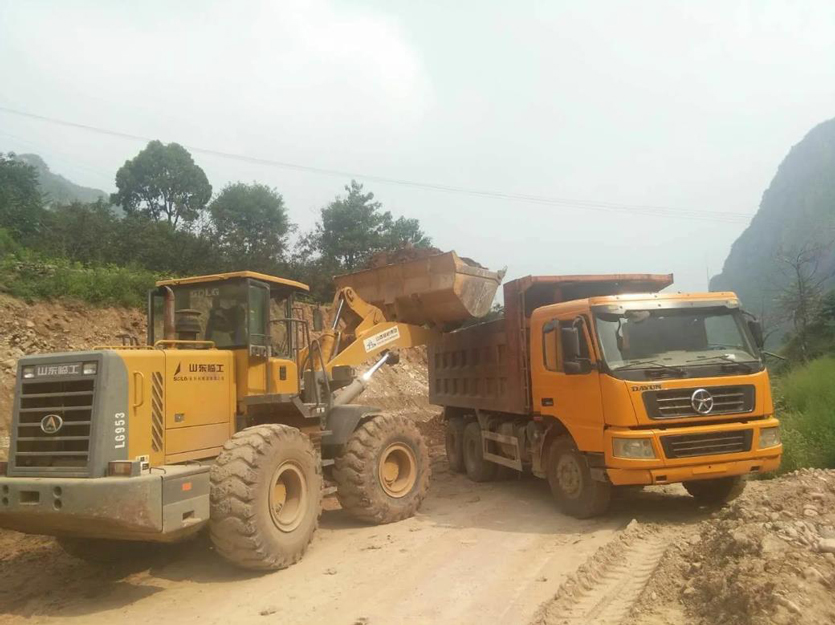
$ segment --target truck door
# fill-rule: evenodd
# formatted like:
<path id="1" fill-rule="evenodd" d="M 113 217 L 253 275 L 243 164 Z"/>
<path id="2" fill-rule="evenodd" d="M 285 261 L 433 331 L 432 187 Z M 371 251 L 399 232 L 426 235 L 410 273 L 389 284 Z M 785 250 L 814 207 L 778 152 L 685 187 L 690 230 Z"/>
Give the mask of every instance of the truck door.
<path id="1" fill-rule="evenodd" d="M 568 428 L 581 451 L 603 451 L 603 413 L 597 360 L 589 332 L 589 323 L 586 316 L 571 315 L 552 319 L 543 325 L 541 332 L 541 349 L 531 350 L 532 356 L 537 357 L 537 351 L 542 355 L 532 365 L 534 410 L 542 414 L 556 417 Z M 576 358 L 572 358 L 570 346 L 566 344 L 566 331 L 573 328 L 577 331 L 579 351 Z"/>

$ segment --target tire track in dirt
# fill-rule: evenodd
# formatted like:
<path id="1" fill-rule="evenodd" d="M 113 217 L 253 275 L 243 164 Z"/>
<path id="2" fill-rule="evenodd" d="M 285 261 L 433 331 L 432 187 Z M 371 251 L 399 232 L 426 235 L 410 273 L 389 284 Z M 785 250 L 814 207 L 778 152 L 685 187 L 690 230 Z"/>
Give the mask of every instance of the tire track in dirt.
<path id="1" fill-rule="evenodd" d="M 672 530 L 643 526 L 633 522 L 622 532 L 601 548 L 567 580 L 560 587 L 552 600 L 542 606 L 532 621 L 532 625 L 551 625 L 577 623 L 588 625 L 619 625 L 624 621 L 635 604 L 671 543 L 674 535 Z"/>

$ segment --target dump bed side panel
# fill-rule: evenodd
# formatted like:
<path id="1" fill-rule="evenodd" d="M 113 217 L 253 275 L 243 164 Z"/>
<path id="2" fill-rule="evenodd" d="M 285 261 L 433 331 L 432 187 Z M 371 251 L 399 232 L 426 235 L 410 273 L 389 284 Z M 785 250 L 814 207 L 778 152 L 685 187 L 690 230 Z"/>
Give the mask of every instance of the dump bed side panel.
<path id="1" fill-rule="evenodd" d="M 512 332 L 508 334 L 506 318 L 476 325 L 454 332 L 445 334 L 436 342 L 429 346 L 429 393 L 430 403 L 441 406 L 498 411 L 522 414 L 527 412 L 517 359 L 512 356 Z"/>

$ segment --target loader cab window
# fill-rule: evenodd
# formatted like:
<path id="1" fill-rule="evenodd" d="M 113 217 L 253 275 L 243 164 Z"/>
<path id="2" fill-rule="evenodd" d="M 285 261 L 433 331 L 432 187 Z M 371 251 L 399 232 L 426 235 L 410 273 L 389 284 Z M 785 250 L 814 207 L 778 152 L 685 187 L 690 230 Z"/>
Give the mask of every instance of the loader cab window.
<path id="1" fill-rule="evenodd" d="M 279 358 L 288 358 L 292 356 L 294 339 L 291 322 L 287 320 L 292 317 L 293 298 L 292 291 L 285 289 L 275 289 L 271 292 L 270 301 L 270 320 L 269 335 L 272 355 Z"/>

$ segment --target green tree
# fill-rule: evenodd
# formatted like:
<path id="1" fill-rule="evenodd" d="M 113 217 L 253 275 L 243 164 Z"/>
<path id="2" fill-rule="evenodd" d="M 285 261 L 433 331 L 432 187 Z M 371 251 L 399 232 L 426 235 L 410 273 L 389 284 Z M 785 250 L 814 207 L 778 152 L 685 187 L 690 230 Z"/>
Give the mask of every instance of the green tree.
<path id="1" fill-rule="evenodd" d="M 287 238 L 293 227 L 289 220 L 283 197 L 275 190 L 265 185 L 253 182 L 252 184 L 238 183 L 227 185 L 211 203 L 209 209 L 216 234 L 218 244 L 230 268 L 275 271 L 278 265 L 284 260 L 287 247 Z"/>
<path id="2" fill-rule="evenodd" d="M 181 223 L 189 224 L 193 222 L 211 199 L 212 188 L 203 170 L 195 164 L 189 152 L 179 144 L 171 143 L 166 145 L 159 141 L 151 141 L 138 155 L 124 164 L 116 174 L 117 193 L 111 194 L 111 201 L 122 207 L 127 214 L 140 213 L 148 216 L 155 221 L 165 220 L 176 229 Z"/>
<path id="3" fill-rule="evenodd" d="M 13 153 L 5 155 L 0 152 L 0 227 L 6 230 L 16 241 L 25 243 L 39 231 L 45 211 L 35 168 L 17 159 Z"/>
<path id="4" fill-rule="evenodd" d="M 113 212 L 108 202 L 102 199 L 89 204 L 78 202 L 57 206 L 46 213 L 44 232 L 37 248 L 53 257 L 64 258 L 83 264 L 117 262 L 121 260 L 114 255 L 120 237 L 127 234 L 121 226 L 121 221 Z"/>
<path id="5" fill-rule="evenodd" d="M 395 221 L 389 211 L 382 211 L 382 204 L 374 199 L 374 193 L 363 193 L 363 186 L 354 180 L 346 188 L 347 196 L 339 196 L 326 207 L 321 209 L 320 218 L 313 231 L 302 242 L 302 249 L 309 254 L 318 254 L 328 265 L 335 265 L 345 271 L 353 271 L 365 266 L 373 255 L 380 251 L 397 249 L 410 246 L 428 247 L 432 241 L 422 231 L 417 219 L 400 217 Z"/>

